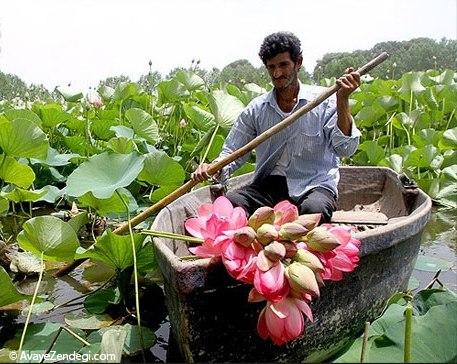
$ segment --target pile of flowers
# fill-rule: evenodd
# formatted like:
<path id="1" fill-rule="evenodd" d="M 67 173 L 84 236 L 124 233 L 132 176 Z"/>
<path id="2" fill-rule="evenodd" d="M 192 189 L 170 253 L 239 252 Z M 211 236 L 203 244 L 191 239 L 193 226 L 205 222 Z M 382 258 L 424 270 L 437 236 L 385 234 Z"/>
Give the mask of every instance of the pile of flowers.
<path id="1" fill-rule="evenodd" d="M 189 218 L 185 223 L 186 230 L 195 237 L 202 239 L 203 243 L 197 247 L 189 248 L 191 252 L 200 257 L 220 257 L 228 273 L 237 280 L 253 285 L 248 298 L 250 302 L 266 301 L 266 305 L 261 311 L 257 326 L 258 334 L 264 339 L 270 338 L 277 345 L 282 345 L 301 336 L 305 328 L 305 317 L 312 322 L 313 316 L 309 304 L 311 300 L 318 297 L 325 280 L 341 281 L 344 272 L 352 272 L 358 264 L 360 242 L 352 237 L 351 229 L 327 224 L 319 226 L 320 214 L 299 215 L 297 207 L 287 201 L 282 201 L 272 208 L 268 207 L 261 207 L 248 219 L 243 208 L 234 207 L 226 197 L 219 197 L 211 204 L 204 204 L 199 207 L 196 217 Z"/>

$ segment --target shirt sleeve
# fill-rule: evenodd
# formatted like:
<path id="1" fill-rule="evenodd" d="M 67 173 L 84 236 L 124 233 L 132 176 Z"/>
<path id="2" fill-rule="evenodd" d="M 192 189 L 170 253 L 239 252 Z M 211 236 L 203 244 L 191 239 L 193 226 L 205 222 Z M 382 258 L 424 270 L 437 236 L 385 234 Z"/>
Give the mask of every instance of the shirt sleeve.
<path id="1" fill-rule="evenodd" d="M 358 146 L 361 133 L 357 127 L 352 116 L 351 117 L 351 135 L 345 135 L 340 129 L 337 124 L 336 98 L 333 94 L 325 106 L 324 117 L 324 133 L 329 140 L 335 152 L 338 157 L 348 157 L 354 154 Z"/>
<path id="2" fill-rule="evenodd" d="M 217 162 L 248 143 L 257 136 L 255 127 L 252 108 L 246 107 L 239 116 L 232 127 L 224 143 L 221 153 L 215 160 Z M 218 182 L 224 185 L 226 184 L 229 176 L 248 160 L 250 153 L 248 153 L 229 164 L 222 169 L 220 174 L 217 179 Z"/>

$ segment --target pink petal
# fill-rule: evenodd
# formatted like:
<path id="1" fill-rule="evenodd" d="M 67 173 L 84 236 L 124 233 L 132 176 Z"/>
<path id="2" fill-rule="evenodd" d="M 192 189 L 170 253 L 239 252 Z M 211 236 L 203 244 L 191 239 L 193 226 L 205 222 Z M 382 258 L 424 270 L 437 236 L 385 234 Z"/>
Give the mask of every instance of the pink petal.
<path id="1" fill-rule="evenodd" d="M 257 325 L 257 330 L 260 337 L 265 340 L 266 339 L 269 337 L 269 333 L 267 328 L 265 315 L 266 307 L 264 307 L 260 313 Z"/>
<path id="2" fill-rule="evenodd" d="M 197 218 L 193 217 L 195 218 L 190 218 L 186 220 L 185 225 L 186 230 L 193 236 L 201 238 L 203 238 L 203 236 L 201 232 L 201 228 L 205 226 L 205 221 L 200 220 L 202 219 Z"/>
<path id="3" fill-rule="evenodd" d="M 294 299 L 296 305 L 303 314 L 312 322 L 314 321 L 312 311 L 310 307 L 305 301 L 298 299 Z"/>
<path id="4" fill-rule="evenodd" d="M 204 218 L 208 218 L 212 215 L 213 211 L 213 205 L 209 203 L 205 203 L 205 204 L 200 205 L 197 211 L 198 216 Z"/>
<path id="5" fill-rule="evenodd" d="M 231 202 L 225 197 L 224 196 L 220 196 L 214 201 L 213 206 L 213 211 L 216 216 L 220 218 L 229 218 L 232 214 L 233 210 L 233 206 Z"/>
<path id="6" fill-rule="evenodd" d="M 233 213 L 230 219 L 230 224 L 233 230 L 234 229 L 238 229 L 247 225 L 248 220 L 247 219 L 246 213 L 244 209 L 240 207 L 236 207 L 235 209 L 234 207 Z"/>

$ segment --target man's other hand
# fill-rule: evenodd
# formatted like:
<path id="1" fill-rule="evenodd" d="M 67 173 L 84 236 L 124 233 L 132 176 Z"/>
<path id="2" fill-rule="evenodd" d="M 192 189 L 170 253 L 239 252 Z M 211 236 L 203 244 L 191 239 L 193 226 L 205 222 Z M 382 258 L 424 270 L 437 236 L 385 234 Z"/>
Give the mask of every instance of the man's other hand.
<path id="1" fill-rule="evenodd" d="M 345 74 L 343 76 L 336 80 L 336 82 L 340 87 L 337 93 L 337 97 L 342 97 L 347 99 L 352 92 L 357 89 L 360 85 L 360 74 L 351 67 L 345 70 Z"/>

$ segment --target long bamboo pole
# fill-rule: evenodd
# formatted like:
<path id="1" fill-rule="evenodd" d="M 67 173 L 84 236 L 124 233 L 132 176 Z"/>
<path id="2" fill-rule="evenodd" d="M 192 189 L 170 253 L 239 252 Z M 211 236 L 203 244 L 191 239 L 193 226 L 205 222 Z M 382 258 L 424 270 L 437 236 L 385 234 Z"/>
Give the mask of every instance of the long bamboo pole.
<path id="1" fill-rule="evenodd" d="M 213 175 L 227 165 L 239 158 L 255 149 L 260 144 L 290 125 L 302 116 L 320 104 L 333 94 L 337 92 L 340 87 L 336 84 L 324 91 L 317 97 L 290 115 L 280 122 L 264 132 L 245 145 L 219 161 L 211 165 L 208 171 L 208 175 Z M 131 226 L 134 227 L 178 198 L 190 191 L 199 181 L 190 180 L 167 196 L 131 219 Z M 387 59 L 389 56 L 385 51 L 356 71 L 362 76 Z M 59 277 L 67 274 L 82 263 L 85 259 L 80 259 L 71 263 L 57 271 L 54 276 Z M 115 234 L 123 234 L 128 231 L 129 227 L 127 222 L 113 231 Z"/>

